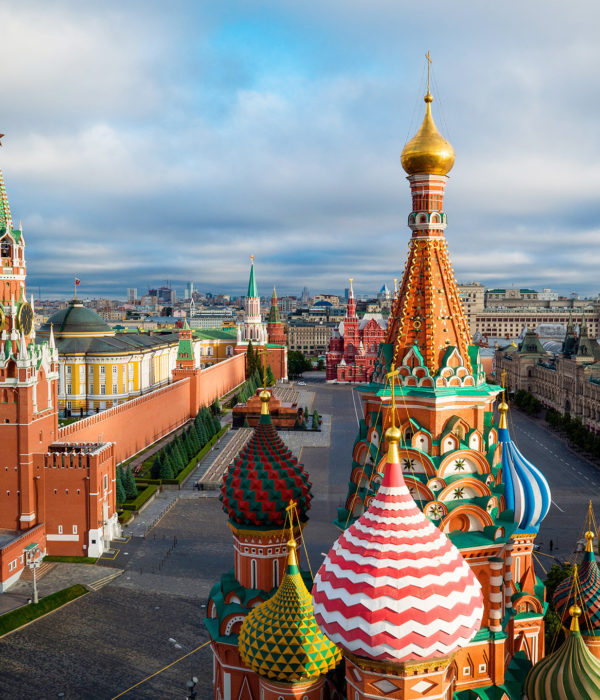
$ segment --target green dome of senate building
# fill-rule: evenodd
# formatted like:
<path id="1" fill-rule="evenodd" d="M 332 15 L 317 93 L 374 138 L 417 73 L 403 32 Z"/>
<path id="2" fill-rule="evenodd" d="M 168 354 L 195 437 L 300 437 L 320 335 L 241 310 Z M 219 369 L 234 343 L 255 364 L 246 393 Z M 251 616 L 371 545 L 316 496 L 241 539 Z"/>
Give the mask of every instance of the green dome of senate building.
<path id="1" fill-rule="evenodd" d="M 103 336 L 114 335 L 115 331 L 93 310 L 84 306 L 81 301 L 74 298 L 65 309 L 61 309 L 50 317 L 40 328 L 39 332 L 42 336 L 50 333 L 51 326 L 56 338 L 83 335 Z"/>

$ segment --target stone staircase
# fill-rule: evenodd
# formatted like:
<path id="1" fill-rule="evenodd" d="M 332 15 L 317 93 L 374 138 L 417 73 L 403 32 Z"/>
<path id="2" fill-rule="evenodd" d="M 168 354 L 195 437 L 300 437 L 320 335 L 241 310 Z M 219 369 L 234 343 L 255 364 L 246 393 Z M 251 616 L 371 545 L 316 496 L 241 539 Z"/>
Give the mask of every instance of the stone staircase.
<path id="1" fill-rule="evenodd" d="M 253 428 L 240 428 L 236 430 L 229 431 L 219 444 L 219 450 L 213 450 L 201 464 L 191 480 L 189 480 L 189 485 L 192 489 L 195 483 L 199 483 L 203 490 L 219 489 L 223 474 L 228 466 L 234 460 L 251 436 L 253 432 Z"/>
<path id="2" fill-rule="evenodd" d="M 46 575 L 53 568 L 55 564 L 51 562 L 42 562 L 40 566 L 36 570 L 36 581 L 38 581 Z M 20 578 L 21 581 L 33 581 L 33 571 L 29 566 L 25 566 Z"/>

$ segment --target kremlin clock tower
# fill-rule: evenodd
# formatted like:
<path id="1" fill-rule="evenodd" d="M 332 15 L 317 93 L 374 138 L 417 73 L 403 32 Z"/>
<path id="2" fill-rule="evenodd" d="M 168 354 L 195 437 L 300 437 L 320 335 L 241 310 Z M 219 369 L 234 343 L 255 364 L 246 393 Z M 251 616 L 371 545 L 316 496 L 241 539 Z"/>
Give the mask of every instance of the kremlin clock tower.
<path id="1" fill-rule="evenodd" d="M 25 241 L 22 226 L 14 227 L 3 178 L 0 170 L 0 488 L 0 528 L 3 532 L 3 545 L 0 549 L 0 592 L 6 590 L 20 577 L 24 567 L 23 549 L 34 543 L 42 554 L 99 556 L 120 531 L 116 509 L 114 444 L 99 442 L 65 442 L 58 425 L 58 393 L 59 359 L 52 329 L 47 342 L 35 343 L 33 297 L 29 302 L 26 295 Z"/>
<path id="2" fill-rule="evenodd" d="M 14 465 L 13 469 L 8 467 L 2 477 L 3 484 L 0 490 L 0 527 L 20 530 L 29 528 L 40 522 L 38 499 L 40 494 L 34 473 L 33 453 L 45 451 L 58 437 L 57 401 L 58 353 L 51 338 L 49 344 L 35 345 L 33 298 L 27 302 L 25 284 L 26 275 L 25 242 L 22 227 L 14 228 L 2 174 L 0 171 L 0 406 L 0 457 L 2 465 Z"/>

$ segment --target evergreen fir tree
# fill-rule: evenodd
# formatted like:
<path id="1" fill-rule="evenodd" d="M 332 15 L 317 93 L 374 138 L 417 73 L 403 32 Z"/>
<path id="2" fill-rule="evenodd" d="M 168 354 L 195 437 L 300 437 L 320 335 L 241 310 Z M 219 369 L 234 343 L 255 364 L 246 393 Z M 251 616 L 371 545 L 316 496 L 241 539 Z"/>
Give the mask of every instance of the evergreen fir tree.
<path id="1" fill-rule="evenodd" d="M 245 428 L 249 428 L 250 426 L 250 425 L 246 416 L 244 419 L 243 427 Z"/>
<path id="2" fill-rule="evenodd" d="M 246 376 L 249 377 L 252 375 L 255 369 L 255 365 L 254 352 L 253 345 L 251 340 L 249 340 L 246 353 Z"/>
<path id="3" fill-rule="evenodd" d="M 214 430 L 214 434 L 216 434 L 220 431 L 221 427 L 221 423 L 219 418 L 217 416 L 213 416 L 212 421 L 213 419 Z"/>
<path id="4" fill-rule="evenodd" d="M 207 441 L 206 437 L 206 433 L 204 429 L 202 424 L 200 423 L 196 428 L 196 434 L 198 441 L 199 445 L 199 449 L 201 449 L 205 445 Z"/>
<path id="5" fill-rule="evenodd" d="M 158 478 L 165 479 L 174 479 L 174 474 L 168 457 L 161 462 L 161 470 Z"/>
<path id="6" fill-rule="evenodd" d="M 176 458 L 175 459 L 172 443 L 170 443 L 165 451 L 164 459 L 162 460 L 163 466 L 166 464 L 171 472 L 172 474 L 176 474 L 177 469 Z M 165 476 L 160 478 L 166 478 Z"/>
<path id="7" fill-rule="evenodd" d="M 319 414 L 316 408 L 313 413 L 312 420 L 312 430 L 318 430 L 319 428 Z"/>
<path id="8" fill-rule="evenodd" d="M 116 472 L 116 498 L 117 504 L 121 504 L 125 502 L 126 498 L 126 494 L 123 485 L 121 475 L 122 468 L 118 468 Z"/>
<path id="9" fill-rule="evenodd" d="M 205 426 L 209 440 L 214 436 L 215 432 L 215 424 L 212 417 L 210 416 L 209 416 L 206 421 Z"/>
<path id="10" fill-rule="evenodd" d="M 191 432 L 188 430 L 186 434 L 185 442 L 187 458 L 187 462 L 189 463 L 195 455 L 196 453 L 192 440 Z"/>
<path id="11" fill-rule="evenodd" d="M 186 464 L 184 453 L 181 444 L 181 437 L 175 441 L 174 445 L 173 456 L 174 471 L 176 476 L 183 469 Z"/>
<path id="12" fill-rule="evenodd" d="M 297 415 L 293 426 L 295 430 L 296 430 L 300 429 L 301 425 L 299 416 Z"/>
<path id="13" fill-rule="evenodd" d="M 267 382 L 267 386 L 273 386 L 276 382 L 273 372 L 270 365 L 267 368 L 266 376 Z"/>
<path id="14" fill-rule="evenodd" d="M 124 470 L 124 475 L 123 486 L 125 491 L 126 497 L 128 501 L 134 500 L 138 494 L 137 487 L 132 470 L 128 468 Z"/>
<path id="15" fill-rule="evenodd" d="M 151 468 L 151 476 L 153 479 L 157 479 L 161 477 L 159 477 L 161 466 L 161 461 L 160 452 L 156 454 L 156 455 Z"/>

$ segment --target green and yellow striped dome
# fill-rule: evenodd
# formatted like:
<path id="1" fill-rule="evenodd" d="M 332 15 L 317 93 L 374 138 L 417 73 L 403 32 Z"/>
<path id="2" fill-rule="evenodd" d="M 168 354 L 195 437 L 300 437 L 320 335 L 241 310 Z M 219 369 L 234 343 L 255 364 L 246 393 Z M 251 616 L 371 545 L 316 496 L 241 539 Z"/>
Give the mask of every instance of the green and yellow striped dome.
<path id="1" fill-rule="evenodd" d="M 559 650 L 537 663 L 528 674 L 525 684 L 526 697 L 530 700 L 598 700 L 600 696 L 600 661 L 588 649 L 580 633 L 579 626 L 579 617 L 582 611 L 578 606 L 572 606 L 568 612 L 572 617 L 571 628 L 566 640 Z"/>
<path id="2" fill-rule="evenodd" d="M 341 660 L 341 652 L 319 629 L 313 613 L 312 598 L 301 577 L 295 550 L 297 544 L 292 540 L 287 543 L 288 549 L 288 562 L 285 576 L 275 595 L 264 603 L 251 611 L 244 621 L 239 634 L 239 650 L 244 663 L 261 676 L 284 682 L 304 681 L 317 678 L 337 666 Z"/>

